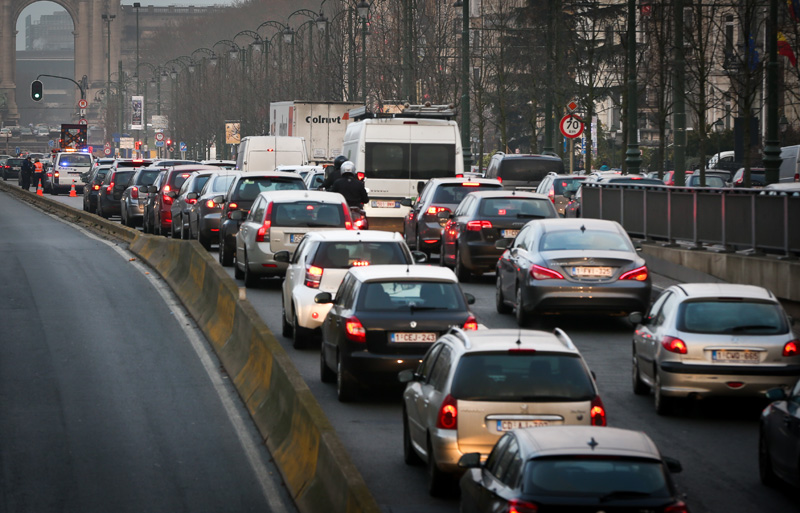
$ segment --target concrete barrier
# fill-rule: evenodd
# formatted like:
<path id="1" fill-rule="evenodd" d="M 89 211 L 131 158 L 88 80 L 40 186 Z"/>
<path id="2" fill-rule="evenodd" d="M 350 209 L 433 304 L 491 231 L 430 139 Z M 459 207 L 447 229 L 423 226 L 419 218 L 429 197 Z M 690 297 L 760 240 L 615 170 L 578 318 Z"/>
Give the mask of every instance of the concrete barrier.
<path id="1" fill-rule="evenodd" d="M 343 513 L 376 513 L 381 510 L 329 421 L 285 351 L 249 302 L 241 298 L 237 284 L 197 241 L 180 241 L 149 235 L 23 190 L 0 181 L 0 189 L 61 217 L 116 236 L 130 243 L 130 250 L 157 271 L 171 287 L 213 346 L 266 443 L 299 510 L 304 513 L 320 512 Z"/>

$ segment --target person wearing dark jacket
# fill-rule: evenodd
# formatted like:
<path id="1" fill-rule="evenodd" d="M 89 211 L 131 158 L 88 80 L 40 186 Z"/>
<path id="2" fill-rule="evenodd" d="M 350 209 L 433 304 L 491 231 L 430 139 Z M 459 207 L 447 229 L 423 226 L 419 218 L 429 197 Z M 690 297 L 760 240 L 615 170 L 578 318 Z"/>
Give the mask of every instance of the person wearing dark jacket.
<path id="1" fill-rule="evenodd" d="M 343 163 L 347 162 L 347 158 L 342 155 L 335 158 L 333 166 L 327 167 L 324 180 L 320 188 L 324 190 L 330 191 L 334 183 L 340 178 L 341 174 L 340 170 Z"/>
<path id="2" fill-rule="evenodd" d="M 20 176 L 20 187 L 26 190 L 30 189 L 31 174 L 32 174 L 34 170 L 34 166 L 31 161 L 31 157 L 27 157 L 23 162 L 21 167 Z"/>
<path id="3" fill-rule="evenodd" d="M 354 171 L 354 164 L 351 162 L 345 162 L 341 167 L 341 177 L 333 184 L 329 190 L 331 192 L 338 192 L 344 197 L 349 207 L 360 207 L 369 200 L 364 184 L 356 178 Z"/>

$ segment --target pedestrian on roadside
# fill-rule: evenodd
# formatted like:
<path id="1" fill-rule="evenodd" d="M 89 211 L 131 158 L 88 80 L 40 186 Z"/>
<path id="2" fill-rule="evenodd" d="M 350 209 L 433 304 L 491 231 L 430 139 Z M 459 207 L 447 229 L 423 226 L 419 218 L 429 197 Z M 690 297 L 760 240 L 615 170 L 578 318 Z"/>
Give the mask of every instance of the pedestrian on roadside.
<path id="1" fill-rule="evenodd" d="M 44 167 L 38 158 L 34 161 L 33 184 L 34 189 L 38 191 L 39 183 L 44 190 Z"/>
<path id="2" fill-rule="evenodd" d="M 31 161 L 31 157 L 27 157 L 23 162 L 21 167 L 20 176 L 20 187 L 26 190 L 30 190 L 31 175 L 34 171 L 34 166 Z"/>

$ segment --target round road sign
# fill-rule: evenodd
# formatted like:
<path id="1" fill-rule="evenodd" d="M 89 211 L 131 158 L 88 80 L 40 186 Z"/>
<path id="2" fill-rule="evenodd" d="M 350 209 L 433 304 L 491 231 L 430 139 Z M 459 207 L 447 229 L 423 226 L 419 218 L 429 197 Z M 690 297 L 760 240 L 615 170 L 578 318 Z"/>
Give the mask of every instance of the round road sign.
<path id="1" fill-rule="evenodd" d="M 88 123 L 87 119 L 83 118 L 82 117 L 79 121 L 79 124 L 83 125 L 87 125 Z"/>
<path id="2" fill-rule="evenodd" d="M 80 109 L 86 109 L 88 105 L 88 101 L 85 99 L 81 99 L 80 101 L 79 99 L 78 105 Z"/>
<path id="3" fill-rule="evenodd" d="M 574 115 L 567 115 L 562 118 L 559 126 L 560 130 L 564 137 L 571 138 L 579 137 L 584 132 L 584 124 L 580 118 Z"/>
<path id="4" fill-rule="evenodd" d="M 110 155 L 112 153 L 112 149 L 110 147 L 106 146 L 103 151 L 105 155 Z"/>
<path id="5" fill-rule="evenodd" d="M 165 137 L 163 132 L 159 132 L 155 134 L 155 137 L 156 141 L 163 141 Z"/>

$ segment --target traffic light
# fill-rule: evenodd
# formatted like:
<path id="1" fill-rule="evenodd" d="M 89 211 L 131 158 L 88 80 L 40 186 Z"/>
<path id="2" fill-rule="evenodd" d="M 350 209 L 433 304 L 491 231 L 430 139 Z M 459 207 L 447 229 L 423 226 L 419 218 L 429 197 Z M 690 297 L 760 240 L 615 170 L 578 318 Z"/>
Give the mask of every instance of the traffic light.
<path id="1" fill-rule="evenodd" d="M 171 139 L 167 139 L 166 143 L 166 147 L 167 151 L 172 152 L 174 148 L 173 147 L 173 143 Z"/>
<path id="2" fill-rule="evenodd" d="M 34 80 L 31 84 L 31 96 L 33 100 L 38 102 L 42 99 L 43 95 L 43 83 L 39 80 Z"/>

